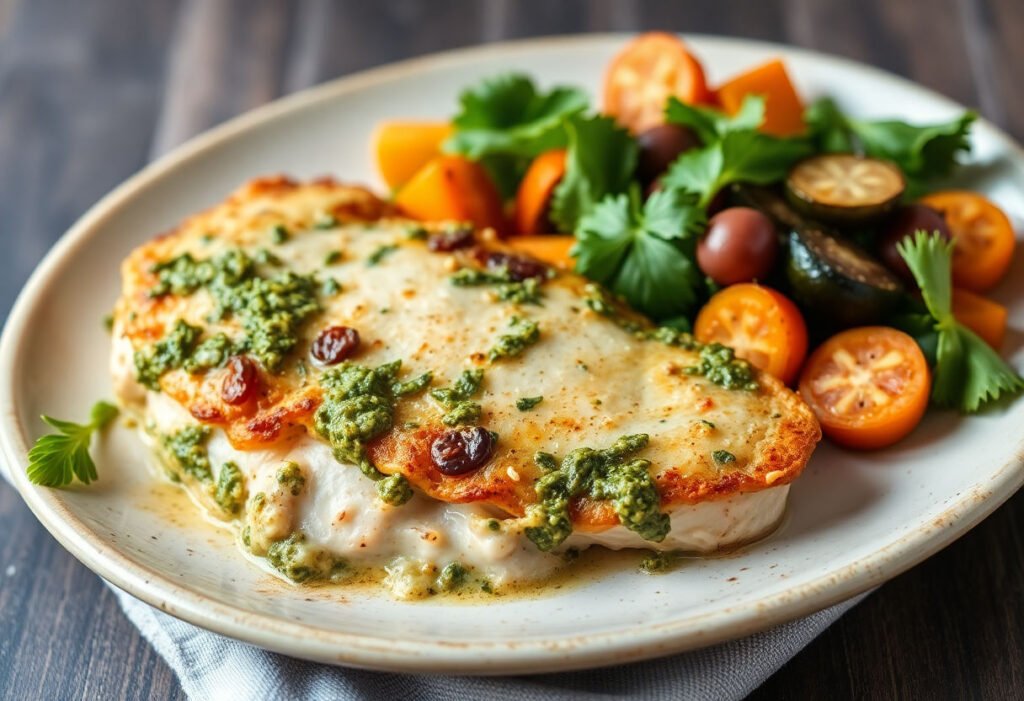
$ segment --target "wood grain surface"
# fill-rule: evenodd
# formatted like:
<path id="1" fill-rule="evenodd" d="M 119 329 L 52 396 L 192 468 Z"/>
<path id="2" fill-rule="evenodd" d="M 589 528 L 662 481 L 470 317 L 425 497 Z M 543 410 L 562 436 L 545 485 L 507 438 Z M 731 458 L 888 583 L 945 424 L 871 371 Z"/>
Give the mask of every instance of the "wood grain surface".
<path id="1" fill-rule="evenodd" d="M 1020 0 L 756 0 L 661 1 L 591 0 L 298 0 L 0 0 L 0 313 L 5 315 L 29 273 L 60 234 L 97 199 L 150 160 L 204 129 L 276 97 L 328 79 L 382 63 L 460 46 L 535 35 L 658 28 L 780 41 L 842 55 L 897 72 L 982 111 L 984 115 L 1024 141 L 1024 39 L 1024 3 Z M 953 546 L 881 588 L 798 655 L 753 695 L 759 699 L 919 698 L 1024 699 L 1024 495 L 1019 495 Z M 184 699 L 173 674 L 121 613 L 106 586 L 57 545 L 9 487 L 0 483 L 0 695 L 9 699 Z"/>

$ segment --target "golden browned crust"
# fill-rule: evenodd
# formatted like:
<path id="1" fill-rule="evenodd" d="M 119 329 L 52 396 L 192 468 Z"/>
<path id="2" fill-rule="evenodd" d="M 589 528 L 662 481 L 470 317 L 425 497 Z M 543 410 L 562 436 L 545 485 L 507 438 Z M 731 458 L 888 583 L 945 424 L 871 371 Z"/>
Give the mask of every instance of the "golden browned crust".
<path id="1" fill-rule="evenodd" d="M 429 369 L 435 372 L 434 387 L 452 383 L 462 367 L 487 367 L 481 424 L 499 431 L 499 449 L 485 468 L 464 477 L 443 476 L 430 461 L 430 444 L 447 428 L 440 423 L 441 409 L 425 395 L 403 400 L 393 430 L 368 445 L 368 455 L 383 473 L 403 473 L 420 491 L 445 502 L 482 502 L 519 516 L 536 498 L 533 483 L 540 473 L 532 458 L 538 449 L 562 454 L 582 445 L 600 447 L 639 427 L 653 436 L 647 451 L 664 507 L 699 503 L 786 484 L 800 475 L 821 435 L 817 421 L 799 397 L 773 378 L 760 376 L 760 389 L 753 392 L 726 390 L 682 371 L 697 360 L 693 352 L 652 342 L 640 342 L 578 300 L 585 280 L 565 272 L 545 284 L 546 300 L 542 307 L 478 301 L 490 294 L 483 288 L 453 288 L 444 278 L 456 267 L 470 263 L 468 253 L 437 254 L 401 233 L 410 223 L 394 218 L 394 209 L 366 190 L 323 179 L 305 185 L 280 177 L 254 180 L 220 204 L 134 251 L 123 263 L 124 292 L 116 311 L 120 333 L 138 350 L 158 341 L 179 317 L 201 325 L 209 310 L 200 296 L 151 298 L 152 265 L 186 251 L 205 256 L 203 238 L 213 235 L 217 246 L 264 247 L 268 228 L 282 220 L 295 233 L 310 229 L 326 212 L 344 225 L 335 233 L 308 231 L 297 235 L 339 242 L 348 261 L 362 261 L 375 235 L 399 249 L 383 271 L 352 262 L 341 279 L 345 292 L 305 327 L 295 357 L 304 359 L 316 330 L 335 323 L 356 326 L 363 337 L 363 348 L 355 360 L 372 366 L 401 356 L 412 375 Z M 293 358 L 280 373 L 262 372 L 261 392 L 243 406 L 231 406 L 219 396 L 225 370 L 192 375 L 178 369 L 160 379 L 161 390 L 205 424 L 222 427 L 233 446 L 242 451 L 265 448 L 307 433 L 315 436 L 313 417 L 323 398 L 314 374 L 300 373 Z M 542 340 L 520 358 L 488 364 L 481 338 L 493 339 L 504 327 L 510 313 L 541 320 Z M 574 520 L 582 530 L 601 530 L 618 522 L 608 505 L 579 499 L 572 506 Z M 534 393 L 543 384 L 546 399 L 537 411 L 517 412 L 514 397 Z M 724 447 L 738 456 L 735 465 L 717 466 L 710 456 L 714 447 Z M 393 288 L 392 302 L 405 308 L 386 310 L 375 306 L 383 286 Z M 502 249 L 500 242 L 480 241 L 479 250 Z M 374 222 L 379 232 L 365 233 L 360 223 Z M 720 427 L 711 430 L 703 417 L 712 418 Z"/>

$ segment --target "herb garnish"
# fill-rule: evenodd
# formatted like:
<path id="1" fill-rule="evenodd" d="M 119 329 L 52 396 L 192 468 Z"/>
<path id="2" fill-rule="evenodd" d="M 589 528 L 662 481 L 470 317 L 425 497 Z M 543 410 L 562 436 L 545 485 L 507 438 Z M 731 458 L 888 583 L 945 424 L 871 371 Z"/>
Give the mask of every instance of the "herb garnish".
<path id="1" fill-rule="evenodd" d="M 898 250 L 912 272 L 919 286 L 926 306 L 932 318 L 938 337 L 932 394 L 932 401 L 941 406 L 954 406 L 966 413 L 976 412 L 986 403 L 997 399 L 1004 394 L 1012 394 L 1024 389 L 1024 379 L 1004 361 L 987 343 L 966 327 L 957 321 L 952 312 L 952 290 L 951 271 L 952 251 L 955 241 L 947 243 L 937 234 L 930 235 L 923 231 L 917 231 L 913 239 L 905 239 L 898 245 Z"/>
<path id="2" fill-rule="evenodd" d="M 271 228 L 271 239 L 273 243 L 279 245 L 287 242 L 290 236 L 288 228 L 280 223 Z"/>
<path id="3" fill-rule="evenodd" d="M 576 271 L 606 286 L 625 299 L 635 309 L 655 318 L 671 317 L 689 313 L 697 301 L 704 277 L 695 263 L 696 242 L 706 220 L 703 210 L 697 206 L 697 196 L 678 189 L 670 188 L 654 193 L 642 206 L 636 189 L 625 195 L 610 196 L 598 203 L 591 212 L 582 218 L 576 233 L 577 241 L 571 253 L 576 259 Z"/>
<path id="4" fill-rule="evenodd" d="M 536 322 L 516 316 L 512 316 L 509 322 L 508 333 L 501 335 L 495 344 L 490 350 L 488 356 L 491 362 L 503 357 L 514 357 L 519 355 L 528 347 L 536 343 L 540 337 L 539 326 Z"/>
<path id="5" fill-rule="evenodd" d="M 516 406 L 518 410 L 523 412 L 532 410 L 534 408 L 543 401 L 543 396 L 536 396 L 534 397 L 525 397 L 519 398 L 516 402 Z"/>
<path id="6" fill-rule="evenodd" d="M 713 342 L 700 348 L 698 364 L 684 369 L 687 374 L 694 375 L 702 375 L 710 381 L 727 389 L 736 390 L 756 391 L 759 387 L 754 369 L 748 361 L 736 357 L 735 352 L 732 348 Z"/>
<path id="7" fill-rule="evenodd" d="M 40 418 L 59 432 L 40 437 L 28 453 L 29 462 L 26 471 L 29 481 L 34 484 L 51 487 L 60 487 L 68 485 L 76 478 L 85 485 L 98 478 L 96 467 L 89 453 L 89 447 L 93 434 L 101 430 L 119 414 L 117 407 L 102 400 L 94 404 L 91 410 L 89 423 L 81 424 L 57 419 L 44 415 Z"/>
<path id="8" fill-rule="evenodd" d="M 494 285 L 497 297 L 501 300 L 521 304 L 531 304 L 540 305 L 542 294 L 541 281 L 532 277 L 519 281 L 514 281 L 506 268 L 501 267 L 491 271 L 486 271 L 474 268 L 462 268 L 451 275 L 449 279 L 453 285 L 462 287 Z"/>
<path id="9" fill-rule="evenodd" d="M 208 482 L 212 479 L 211 466 L 205 445 L 210 433 L 210 429 L 200 425 L 190 425 L 163 437 L 161 443 L 166 452 L 178 465 L 184 472 L 203 482 Z"/>
<path id="10" fill-rule="evenodd" d="M 715 450 L 712 454 L 713 460 L 717 465 L 722 466 L 732 463 L 736 461 L 735 455 L 728 451 L 722 450 Z"/>
<path id="11" fill-rule="evenodd" d="M 463 370 L 459 378 L 450 387 L 433 389 L 430 393 L 431 397 L 437 401 L 446 409 L 446 413 L 442 416 L 442 423 L 449 426 L 473 423 L 480 417 L 482 410 L 480 404 L 469 400 L 478 394 L 485 372 L 481 369 Z"/>
<path id="12" fill-rule="evenodd" d="M 221 467 L 219 471 L 216 488 L 214 494 L 214 499 L 227 514 L 239 514 L 245 499 L 245 485 L 244 478 L 240 469 L 235 462 L 226 462 Z"/>
<path id="13" fill-rule="evenodd" d="M 378 265 L 383 259 L 398 250 L 398 246 L 392 244 L 380 246 L 368 256 L 366 264 L 371 267 Z"/>

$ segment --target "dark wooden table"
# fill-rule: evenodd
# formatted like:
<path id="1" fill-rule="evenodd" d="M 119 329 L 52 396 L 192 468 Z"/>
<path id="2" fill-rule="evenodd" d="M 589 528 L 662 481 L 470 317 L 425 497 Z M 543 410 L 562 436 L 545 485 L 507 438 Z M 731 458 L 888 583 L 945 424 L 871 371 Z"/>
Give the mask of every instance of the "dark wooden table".
<path id="1" fill-rule="evenodd" d="M 375 0 L 278 2 L 271 0 L 0 0 L 0 309 L 5 314 L 27 276 L 56 238 L 93 202 L 148 161 L 197 132 L 269 100 L 318 82 L 389 61 L 465 45 L 543 34 L 658 28 L 775 40 L 843 55 L 908 76 L 965 104 L 976 105 L 984 115 L 1024 141 L 1024 2 L 1017 0 L 712 0 L 706 2 L 509 0 Z M 758 698 L 1022 698 L 1024 689 L 1024 495 L 1019 495 L 958 543 L 880 589 L 797 656 L 754 695 Z M 0 484 L 0 693 L 11 699 L 159 699 L 184 697 L 173 675 L 120 612 L 106 586 L 57 545 L 8 486 Z"/>

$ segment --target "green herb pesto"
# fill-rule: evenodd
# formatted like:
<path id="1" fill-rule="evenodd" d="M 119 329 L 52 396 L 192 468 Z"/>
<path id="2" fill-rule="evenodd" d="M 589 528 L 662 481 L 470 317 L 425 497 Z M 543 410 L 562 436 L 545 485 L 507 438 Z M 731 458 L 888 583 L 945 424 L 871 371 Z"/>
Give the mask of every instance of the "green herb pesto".
<path id="1" fill-rule="evenodd" d="M 419 225 L 411 225 L 407 227 L 405 234 L 406 239 L 412 240 L 425 241 L 428 237 L 428 233 L 427 229 Z"/>
<path id="2" fill-rule="evenodd" d="M 513 280 L 505 268 L 500 268 L 494 271 L 484 271 L 473 268 L 464 268 L 455 272 L 449 279 L 453 285 L 463 287 L 493 285 L 498 298 L 503 301 L 508 301 L 519 304 L 531 304 L 540 305 L 542 297 L 541 281 L 535 278 L 530 278 L 520 281 Z"/>
<path id="3" fill-rule="evenodd" d="M 530 411 L 543 401 L 543 396 L 537 396 L 535 397 L 522 397 L 516 401 L 516 406 L 519 411 Z"/>
<path id="4" fill-rule="evenodd" d="M 660 551 L 650 553 L 643 557 L 639 564 L 639 570 L 648 575 L 663 574 L 672 570 L 683 560 L 678 552 L 668 552 Z"/>
<path id="5" fill-rule="evenodd" d="M 220 468 L 213 498 L 225 513 L 236 515 L 240 512 L 245 500 L 245 484 L 242 472 L 234 462 L 226 462 Z"/>
<path id="6" fill-rule="evenodd" d="M 397 245 L 383 245 L 373 251 L 367 259 L 367 266 L 375 266 L 382 262 L 384 258 L 398 250 Z"/>
<path id="7" fill-rule="evenodd" d="M 215 367 L 219 367 L 225 364 L 229 357 L 236 353 L 235 344 L 222 332 L 206 339 L 198 344 L 183 364 L 183 368 L 190 373 L 196 374 Z"/>
<path id="8" fill-rule="evenodd" d="M 628 318 L 622 314 L 613 295 L 602 287 L 593 283 L 585 286 L 583 299 L 587 307 L 611 320 L 618 326 L 638 339 L 660 342 L 666 345 L 683 348 L 689 350 L 698 350 L 702 345 L 695 340 L 690 333 L 668 326 L 651 327 L 637 320 Z"/>
<path id="9" fill-rule="evenodd" d="M 163 339 L 146 349 L 139 350 L 134 353 L 134 363 L 138 381 L 149 389 L 160 391 L 159 379 L 166 372 L 183 366 L 190 358 L 201 334 L 201 329 L 179 319 Z"/>
<path id="10" fill-rule="evenodd" d="M 322 281 L 320 288 L 320 292 L 322 296 L 327 297 L 333 296 L 341 292 L 342 288 L 341 284 L 335 279 L 331 277 L 327 277 Z"/>
<path id="11" fill-rule="evenodd" d="M 280 266 L 284 264 L 283 260 L 266 248 L 261 248 L 257 250 L 253 260 L 258 264 L 270 266 Z"/>
<path id="12" fill-rule="evenodd" d="M 325 255 L 324 262 L 323 260 L 324 265 L 332 265 L 338 262 L 342 259 L 342 253 L 337 250 L 332 250 Z"/>
<path id="13" fill-rule="evenodd" d="M 278 483 L 288 490 L 292 496 L 299 496 L 306 483 L 306 479 L 301 469 L 297 463 L 289 461 L 279 468 L 276 474 L 276 478 Z"/>
<path id="14" fill-rule="evenodd" d="M 442 416 L 442 423 L 449 426 L 453 426 L 475 422 L 481 415 L 482 407 L 470 399 L 478 394 L 484 377 L 484 371 L 480 369 L 464 370 L 451 387 L 433 389 L 430 393 L 431 397 L 437 401 L 446 409 L 446 413 Z"/>
<path id="15" fill-rule="evenodd" d="M 305 535 L 300 532 L 294 532 L 286 539 L 272 543 L 267 552 L 267 560 L 276 569 L 292 581 L 299 583 L 319 580 L 340 581 L 347 573 L 347 562 L 332 555 L 325 550 L 307 545 Z"/>
<path id="16" fill-rule="evenodd" d="M 387 503 L 396 505 L 406 502 L 412 493 L 402 475 L 397 475 L 387 479 L 375 467 L 366 455 L 366 443 L 390 430 L 393 425 L 395 403 L 398 397 L 422 390 L 430 381 L 430 374 L 405 382 L 396 381 L 401 365 L 400 359 L 375 368 L 371 368 L 347 362 L 323 374 L 319 380 L 325 394 L 314 418 L 315 428 L 319 434 L 328 440 L 338 461 L 355 464 L 368 477 L 377 482 L 378 496 Z"/>
<path id="17" fill-rule="evenodd" d="M 290 237 L 289 231 L 287 227 L 281 224 L 278 224 L 271 228 L 271 239 L 273 243 L 279 245 L 287 242 Z"/>
<path id="18" fill-rule="evenodd" d="M 730 463 L 734 463 L 736 460 L 735 456 L 730 452 L 723 450 L 717 450 L 712 453 L 713 460 L 720 466 L 723 466 Z"/>
<path id="19" fill-rule="evenodd" d="M 445 566 L 437 577 L 436 584 L 437 590 L 441 592 L 450 592 L 459 588 L 465 583 L 469 573 L 467 569 L 460 563 L 456 562 L 452 562 Z"/>
<path id="20" fill-rule="evenodd" d="M 646 447 L 649 439 L 645 433 L 620 437 L 609 449 L 578 448 L 568 454 L 557 469 L 548 472 L 537 480 L 535 487 L 540 503 L 529 507 L 527 514 L 535 523 L 524 530 L 526 535 L 541 551 L 548 551 L 558 546 L 572 533 L 573 528 L 569 510 L 570 501 L 576 496 L 585 496 L 593 500 L 609 502 L 623 525 L 647 540 L 658 542 L 664 539 L 670 528 L 670 517 L 660 511 L 660 497 L 650 471 L 650 461 L 630 457 Z"/>
<path id="21" fill-rule="evenodd" d="M 202 288 L 207 289 L 216 302 L 217 308 L 210 321 L 219 320 L 229 315 L 234 316 L 242 325 L 245 335 L 233 348 L 236 352 L 244 351 L 254 356 L 269 370 L 276 371 L 286 356 L 297 343 L 299 327 L 312 315 L 320 310 L 315 278 L 286 271 L 263 278 L 256 269 L 256 261 L 240 250 L 234 249 L 212 258 L 198 261 L 187 253 L 152 267 L 159 280 L 149 294 L 156 296 L 167 294 L 189 295 Z"/>
<path id="22" fill-rule="evenodd" d="M 184 472 L 204 482 L 209 482 L 212 478 L 210 463 L 205 445 L 210 433 L 208 428 L 194 424 L 162 437 L 162 446 Z"/>
<path id="23" fill-rule="evenodd" d="M 534 463 L 539 467 L 546 472 L 550 472 L 558 469 L 559 463 L 556 457 L 550 453 L 542 451 L 537 451 L 534 456 Z"/>
<path id="24" fill-rule="evenodd" d="M 503 357 L 514 357 L 519 355 L 528 347 L 536 343 L 540 337 L 539 327 L 537 323 L 514 315 L 510 321 L 507 333 L 499 337 L 495 345 L 489 352 L 489 359 L 493 361 Z"/>
<path id="25" fill-rule="evenodd" d="M 748 361 L 737 358 L 733 349 L 717 343 L 710 343 L 700 348 L 698 364 L 684 369 L 687 374 L 705 376 L 708 380 L 725 388 L 734 390 L 739 389 L 750 391 L 756 391 L 759 387 L 753 368 Z"/>

